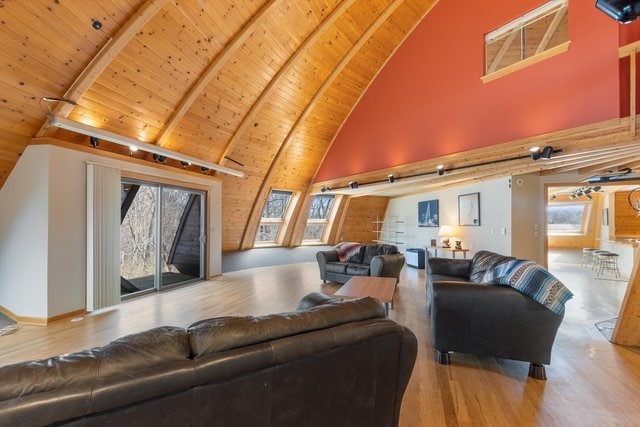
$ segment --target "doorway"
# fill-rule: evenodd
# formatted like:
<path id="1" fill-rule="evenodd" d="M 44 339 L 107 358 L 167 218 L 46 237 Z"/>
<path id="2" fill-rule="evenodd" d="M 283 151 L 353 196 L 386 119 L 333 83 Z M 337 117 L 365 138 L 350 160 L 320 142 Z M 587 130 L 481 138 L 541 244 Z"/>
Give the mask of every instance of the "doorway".
<path id="1" fill-rule="evenodd" d="M 122 179 L 121 184 L 120 268 L 121 294 L 123 299 L 204 279 L 205 267 L 205 248 L 206 242 L 205 227 L 206 209 L 205 192 L 197 190 L 155 183 L 126 179 Z"/>

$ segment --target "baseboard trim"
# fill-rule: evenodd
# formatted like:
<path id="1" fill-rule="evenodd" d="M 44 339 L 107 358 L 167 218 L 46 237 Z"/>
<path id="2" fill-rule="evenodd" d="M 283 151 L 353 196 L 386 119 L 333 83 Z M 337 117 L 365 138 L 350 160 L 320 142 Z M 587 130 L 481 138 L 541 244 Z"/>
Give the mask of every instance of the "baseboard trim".
<path id="1" fill-rule="evenodd" d="M 14 313 L 10 310 L 0 305 L 0 313 L 1 313 L 15 321 L 19 324 L 24 325 L 45 326 L 49 324 L 66 318 L 85 314 L 87 310 L 81 309 L 53 316 L 48 318 L 25 316 L 21 316 Z"/>

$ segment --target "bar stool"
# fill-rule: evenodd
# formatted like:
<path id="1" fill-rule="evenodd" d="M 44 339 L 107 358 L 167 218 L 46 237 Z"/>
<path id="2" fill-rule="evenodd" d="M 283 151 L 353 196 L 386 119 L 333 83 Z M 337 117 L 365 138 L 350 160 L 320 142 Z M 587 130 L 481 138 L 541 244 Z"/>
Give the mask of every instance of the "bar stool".
<path id="1" fill-rule="evenodd" d="M 597 274 L 599 270 L 602 259 L 598 256 L 603 253 L 607 253 L 610 251 L 602 250 L 594 250 L 592 253 L 592 271 Z"/>
<path id="2" fill-rule="evenodd" d="M 599 253 L 597 256 L 599 260 L 599 264 L 597 273 L 597 277 L 602 277 L 602 275 L 605 271 L 609 271 L 615 274 L 616 278 L 622 277 L 618 267 L 618 261 L 619 254 L 611 252 L 606 252 L 604 253 Z"/>
<path id="3" fill-rule="evenodd" d="M 596 248 L 583 248 L 582 251 L 583 255 L 582 256 L 581 266 L 583 267 L 592 266 L 594 261 L 593 259 L 594 255 L 593 252 L 597 250 Z"/>

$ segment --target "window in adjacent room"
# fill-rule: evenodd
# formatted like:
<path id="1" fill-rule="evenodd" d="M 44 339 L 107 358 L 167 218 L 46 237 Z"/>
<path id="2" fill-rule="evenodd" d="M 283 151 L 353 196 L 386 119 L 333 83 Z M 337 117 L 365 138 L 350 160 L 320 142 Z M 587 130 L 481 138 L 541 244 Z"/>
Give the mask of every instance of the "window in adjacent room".
<path id="1" fill-rule="evenodd" d="M 307 243 L 316 242 L 325 242 L 330 218 L 334 204 L 335 195 L 316 195 L 312 199 L 304 232 L 303 241 Z"/>
<path id="2" fill-rule="evenodd" d="M 280 190 L 272 190 L 263 209 L 261 219 L 255 239 L 256 244 L 279 244 L 282 238 L 286 224 L 286 219 L 293 196 L 293 192 Z"/>
<path id="3" fill-rule="evenodd" d="M 548 225 L 548 234 L 554 235 L 571 234 L 586 234 L 588 227 L 588 223 L 590 215 L 592 202 L 577 202 L 569 203 L 554 203 L 549 205 L 547 209 Z"/>
<path id="4" fill-rule="evenodd" d="M 569 46 L 568 17 L 568 0 L 552 0 L 538 8 L 495 30 L 485 35 L 485 74 L 482 79 L 484 83 L 568 50 Z"/>

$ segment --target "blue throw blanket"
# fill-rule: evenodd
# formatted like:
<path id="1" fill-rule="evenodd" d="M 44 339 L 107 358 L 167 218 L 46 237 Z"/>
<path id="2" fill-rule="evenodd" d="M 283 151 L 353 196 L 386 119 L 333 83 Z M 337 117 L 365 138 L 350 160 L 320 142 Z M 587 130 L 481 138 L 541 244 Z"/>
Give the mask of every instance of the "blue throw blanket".
<path id="1" fill-rule="evenodd" d="M 484 283 L 495 284 L 508 285 L 530 297 L 559 315 L 564 309 L 564 303 L 573 297 L 571 291 L 566 287 L 546 269 L 532 261 L 524 260 L 514 260 L 498 265 L 487 271 L 483 280 Z"/>

